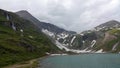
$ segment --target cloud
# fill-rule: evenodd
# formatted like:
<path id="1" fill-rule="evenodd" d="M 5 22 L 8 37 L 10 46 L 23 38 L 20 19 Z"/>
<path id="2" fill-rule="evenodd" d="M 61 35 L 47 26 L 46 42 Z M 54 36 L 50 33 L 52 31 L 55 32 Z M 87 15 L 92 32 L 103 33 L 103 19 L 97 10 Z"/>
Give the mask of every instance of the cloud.
<path id="1" fill-rule="evenodd" d="M 98 25 L 107 21 L 115 19 L 116 20 L 120 21 L 120 12 L 119 14 L 120 8 L 120 0 L 0 0 L 0 8 L 7 10 L 13 11 L 26 10 L 27 10 L 36 17 L 40 20 L 43 21 L 51 23 L 63 28 L 68 29 L 66 30 L 71 30 L 75 31 L 80 32 L 84 30 L 90 29 Z"/>

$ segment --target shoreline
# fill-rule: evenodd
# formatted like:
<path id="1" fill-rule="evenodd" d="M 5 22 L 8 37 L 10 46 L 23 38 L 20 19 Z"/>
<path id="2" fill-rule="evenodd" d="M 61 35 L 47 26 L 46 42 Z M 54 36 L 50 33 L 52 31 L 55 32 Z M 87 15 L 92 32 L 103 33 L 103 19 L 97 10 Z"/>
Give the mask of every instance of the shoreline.
<path id="1" fill-rule="evenodd" d="M 9 65 L 1 68 L 35 68 L 40 67 L 40 65 L 39 61 L 46 58 L 50 57 L 51 56 L 47 55 L 39 58 L 32 59 L 27 61 L 20 62 L 12 65 Z"/>
<path id="2" fill-rule="evenodd" d="M 38 65 L 38 59 L 40 58 L 35 58 L 37 59 L 33 59 L 26 61 L 15 64 L 4 67 L 2 68 L 36 68 Z"/>
<path id="3" fill-rule="evenodd" d="M 57 54 L 50 54 L 39 58 L 33 59 L 26 61 L 15 64 L 4 67 L 2 68 L 36 68 L 41 66 L 40 62 L 45 59 L 50 57 L 59 56 L 63 56 L 74 55 L 78 55 L 91 54 L 120 54 L 118 53 L 87 53 L 73 54 L 59 54 L 55 53 Z"/>

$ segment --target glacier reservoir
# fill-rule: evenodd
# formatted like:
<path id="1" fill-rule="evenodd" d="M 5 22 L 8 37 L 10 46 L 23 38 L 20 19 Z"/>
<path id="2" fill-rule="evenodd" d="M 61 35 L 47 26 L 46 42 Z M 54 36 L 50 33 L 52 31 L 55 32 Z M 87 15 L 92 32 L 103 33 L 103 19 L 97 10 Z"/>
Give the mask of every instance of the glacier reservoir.
<path id="1" fill-rule="evenodd" d="M 120 68 L 120 54 L 81 54 L 79 55 L 73 55 L 59 56 L 51 56 L 44 59 L 40 60 L 40 67 L 37 68 Z"/>

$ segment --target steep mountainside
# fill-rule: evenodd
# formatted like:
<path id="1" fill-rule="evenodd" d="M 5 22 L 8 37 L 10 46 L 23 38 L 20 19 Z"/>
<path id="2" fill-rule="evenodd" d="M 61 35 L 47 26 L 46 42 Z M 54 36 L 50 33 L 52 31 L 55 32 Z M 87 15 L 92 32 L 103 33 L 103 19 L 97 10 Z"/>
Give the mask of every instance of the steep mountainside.
<path id="1" fill-rule="evenodd" d="M 74 40 L 73 44 L 73 48 L 75 46 L 77 46 L 78 49 L 79 47 L 81 51 L 82 48 L 83 52 L 89 52 L 96 53 L 94 52 L 99 53 L 110 52 L 114 52 L 118 53 L 120 52 L 120 48 L 119 44 L 120 46 L 119 41 L 120 43 L 119 37 L 120 27 L 120 23 L 118 21 L 112 20 L 110 21 L 109 21 L 96 27 L 95 28 L 94 30 L 90 30 L 82 32 L 82 33 L 78 36 L 82 38 L 78 39 L 82 41 L 79 41 L 80 44 L 74 45 L 74 43 L 78 42 L 76 41 L 75 41 L 77 38 L 77 36 L 75 40 Z"/>
<path id="2" fill-rule="evenodd" d="M 113 21 L 110 21 L 106 23 L 99 25 L 101 26 L 96 27 L 92 30 L 85 31 L 80 33 L 81 34 L 68 34 L 64 33 L 55 35 L 55 34 L 49 31 L 45 30 L 43 32 L 52 37 L 56 40 L 56 44 L 60 49 L 64 49 L 64 50 L 73 52 L 78 53 L 103 53 L 112 52 L 119 53 L 120 51 L 119 40 L 120 42 L 119 37 L 120 26 L 119 22 L 115 21 L 111 20 Z M 100 29 L 95 29 L 98 28 Z"/>
<path id="3" fill-rule="evenodd" d="M 0 9 L 0 68 L 4 66 L 9 65 L 14 63 L 23 61 L 39 57 L 47 54 L 46 53 L 46 52 L 53 53 L 59 52 L 59 50 L 51 41 L 48 37 L 38 30 L 40 29 L 38 28 L 31 22 L 22 18 L 15 14 L 11 12 L 3 11 L 5 10 Z"/>
<path id="4" fill-rule="evenodd" d="M 68 31 L 62 28 L 60 28 L 52 24 L 48 23 L 42 22 L 38 20 L 34 17 L 28 12 L 24 10 L 21 11 L 16 12 L 16 14 L 17 14 L 21 17 L 25 19 L 30 20 L 32 22 L 42 30 L 43 29 L 44 29 L 57 34 L 65 32 L 75 34 L 77 32 L 69 31 Z"/>
<path id="5" fill-rule="evenodd" d="M 112 52 L 116 52 L 116 53 L 120 52 L 120 49 L 118 45 L 119 45 L 118 39 L 119 39 L 119 31 L 120 23 L 118 21 L 112 20 L 102 24 L 96 27 L 92 30 L 85 31 L 80 33 L 81 34 L 77 34 L 73 32 L 72 33 L 68 31 L 64 30 L 53 25 L 48 23 L 41 22 L 34 18 L 33 16 L 26 11 L 19 11 L 21 12 L 17 12 L 17 14 L 26 19 L 27 18 L 29 17 L 27 16 L 32 16 L 32 19 L 30 19 L 31 17 L 28 19 L 26 20 L 29 20 L 35 23 L 36 22 L 40 23 L 39 24 L 38 28 L 39 27 L 41 28 L 42 32 L 49 36 L 55 40 L 56 45 L 59 49 L 77 53 L 97 53 Z M 116 37 L 116 33 L 118 34 L 117 36 Z M 38 21 L 35 21 L 33 20 L 37 20 Z M 116 39 L 117 41 L 117 42 L 115 41 Z"/>

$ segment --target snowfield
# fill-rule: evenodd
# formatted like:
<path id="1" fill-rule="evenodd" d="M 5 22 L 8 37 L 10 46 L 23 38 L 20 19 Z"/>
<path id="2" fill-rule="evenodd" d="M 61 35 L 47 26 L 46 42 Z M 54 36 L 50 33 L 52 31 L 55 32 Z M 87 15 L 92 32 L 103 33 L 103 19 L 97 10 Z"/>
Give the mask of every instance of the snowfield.
<path id="1" fill-rule="evenodd" d="M 65 51 L 67 51 L 67 52 L 69 51 L 74 53 L 105 53 L 103 52 L 103 49 L 101 49 L 97 51 L 88 50 L 88 48 L 85 49 L 83 50 L 75 50 L 75 49 L 71 49 L 67 47 L 69 44 L 63 44 L 61 43 L 58 40 L 62 38 L 62 39 L 64 39 L 69 36 L 69 34 L 63 33 L 56 35 L 57 36 L 57 39 L 55 40 L 55 43 L 58 48 L 62 50 L 64 49 Z M 53 33 L 49 31 L 47 29 L 42 29 L 42 31 L 45 34 L 53 38 L 55 38 L 55 33 Z M 91 42 L 91 47 L 93 47 L 96 44 L 96 40 L 94 40 Z M 71 39 L 70 44 L 72 44 L 74 40 L 76 39 L 76 36 L 73 36 L 73 38 Z M 59 55 L 59 54 L 53 54 L 53 55 Z M 82 41 L 83 43 L 85 43 L 85 41 Z M 116 46 L 113 47 L 114 50 Z M 64 43 L 66 40 L 64 40 Z M 71 45 L 72 46 L 72 45 Z M 60 55 L 61 55 L 61 54 Z"/>
<path id="2" fill-rule="evenodd" d="M 83 49 L 85 50 L 80 50 L 70 49 L 64 46 L 56 40 L 56 45 L 59 49 L 63 50 L 64 48 L 67 52 L 68 51 L 76 53 L 104 53 L 103 50 L 103 49 L 96 51 L 97 52 L 90 50 L 86 50 L 89 48 Z"/>

